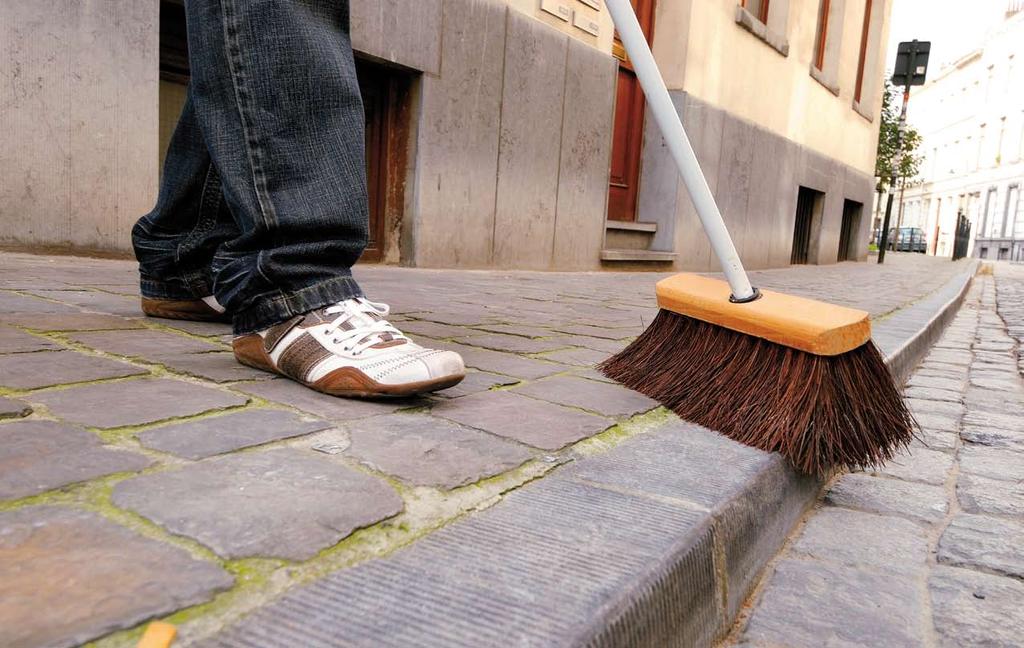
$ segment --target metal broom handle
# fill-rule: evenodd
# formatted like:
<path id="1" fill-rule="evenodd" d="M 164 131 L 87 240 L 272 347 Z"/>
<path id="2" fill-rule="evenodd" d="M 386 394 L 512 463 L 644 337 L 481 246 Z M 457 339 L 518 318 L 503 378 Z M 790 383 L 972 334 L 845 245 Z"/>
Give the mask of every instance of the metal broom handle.
<path id="1" fill-rule="evenodd" d="M 605 0 L 607 6 L 659 128 L 675 161 L 708 238 L 732 291 L 732 300 L 739 303 L 756 300 L 758 293 L 751 284 L 683 127 L 629 0 Z"/>

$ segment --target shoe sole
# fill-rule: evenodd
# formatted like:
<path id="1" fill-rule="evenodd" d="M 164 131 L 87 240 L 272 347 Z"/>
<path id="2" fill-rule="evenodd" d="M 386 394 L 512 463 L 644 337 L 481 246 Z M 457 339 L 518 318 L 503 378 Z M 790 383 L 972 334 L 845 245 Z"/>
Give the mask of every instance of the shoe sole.
<path id="1" fill-rule="evenodd" d="M 458 374 L 399 385 L 390 385 L 378 383 L 356 369 L 340 374 L 351 382 L 359 383 L 361 388 L 338 387 L 323 379 L 312 383 L 299 380 L 285 374 L 274 367 L 260 344 L 247 343 L 237 344 L 238 340 L 232 343 L 236 358 L 241 364 L 263 371 L 280 375 L 316 391 L 334 396 L 343 397 L 366 398 L 409 397 L 446 389 L 455 386 L 465 378 L 465 374 Z M 331 375 L 336 379 L 340 373 L 336 371 Z"/>
<path id="2" fill-rule="evenodd" d="M 231 323 L 231 316 L 225 313 L 219 313 L 201 300 L 171 300 L 153 299 L 142 297 L 141 302 L 141 309 L 145 315 L 158 318 L 191 321 Z"/>

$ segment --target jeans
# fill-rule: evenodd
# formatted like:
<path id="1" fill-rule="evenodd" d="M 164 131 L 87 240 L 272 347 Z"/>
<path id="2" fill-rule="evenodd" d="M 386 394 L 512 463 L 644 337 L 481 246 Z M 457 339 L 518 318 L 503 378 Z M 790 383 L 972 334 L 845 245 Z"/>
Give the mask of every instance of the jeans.
<path id="1" fill-rule="evenodd" d="M 139 220 L 132 232 L 144 298 L 191 299 L 212 295 L 233 314 L 235 334 L 250 333 L 326 305 L 363 295 L 350 270 L 366 246 L 368 227 L 363 109 L 350 42 L 348 0 L 185 0 L 191 77 L 187 100 L 168 149 L 156 208 Z"/>

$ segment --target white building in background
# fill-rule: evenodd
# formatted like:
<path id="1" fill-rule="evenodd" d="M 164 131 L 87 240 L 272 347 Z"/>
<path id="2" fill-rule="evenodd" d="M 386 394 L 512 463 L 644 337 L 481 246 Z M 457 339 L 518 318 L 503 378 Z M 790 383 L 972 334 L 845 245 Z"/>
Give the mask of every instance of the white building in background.
<path id="1" fill-rule="evenodd" d="M 958 212 L 966 215 L 972 224 L 972 256 L 988 259 L 1024 260 L 1024 202 L 1020 198 L 1024 181 L 1024 10 L 1024 2 L 1009 1 L 1005 19 L 995 26 L 982 47 L 968 53 L 940 71 L 930 72 L 931 80 L 921 88 L 913 89 L 908 110 L 908 122 L 923 135 L 921 148 L 924 158 L 918 183 L 905 189 L 902 201 L 902 227 L 920 227 L 926 234 L 929 255 L 951 256 Z"/>

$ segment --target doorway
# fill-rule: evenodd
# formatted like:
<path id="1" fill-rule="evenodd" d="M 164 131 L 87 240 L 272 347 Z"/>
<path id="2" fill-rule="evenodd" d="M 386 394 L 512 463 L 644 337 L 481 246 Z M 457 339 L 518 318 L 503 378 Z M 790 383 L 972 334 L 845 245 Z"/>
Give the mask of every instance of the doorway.
<path id="1" fill-rule="evenodd" d="M 635 222 L 636 218 L 640 165 L 643 144 L 645 99 L 637 77 L 616 31 L 613 43 L 613 54 L 619 61 L 609 189 L 608 220 Z M 632 0 L 633 7 L 649 44 L 653 40 L 655 0 Z"/>
<path id="2" fill-rule="evenodd" d="M 809 260 L 813 226 L 816 217 L 820 212 L 824 194 L 803 186 L 799 187 L 790 264 L 807 264 Z"/>
<path id="3" fill-rule="evenodd" d="M 857 259 L 856 240 L 856 234 L 860 228 L 860 223 L 863 207 L 863 203 L 845 199 L 841 225 L 839 245 L 837 260 L 841 262 Z"/>
<path id="4" fill-rule="evenodd" d="M 405 170 L 405 141 L 403 133 L 402 106 L 408 95 L 409 76 L 387 66 L 356 58 L 356 68 L 365 114 L 365 155 L 368 196 L 369 225 L 368 244 L 359 262 L 379 262 L 384 260 L 389 242 L 387 224 L 400 221 L 403 199 L 396 187 L 404 187 L 404 182 L 396 182 L 397 176 Z"/>
<path id="5" fill-rule="evenodd" d="M 360 59 L 356 59 L 357 73 L 365 111 L 366 168 L 369 205 L 369 242 L 360 262 L 379 262 L 385 258 L 390 242 L 387 237 L 388 223 L 399 224 L 404 203 L 402 174 L 406 160 L 409 101 L 412 77 L 403 71 Z M 162 0 L 160 4 L 159 153 L 161 170 L 167 147 L 185 102 L 190 75 L 184 6 L 181 0 Z"/>

